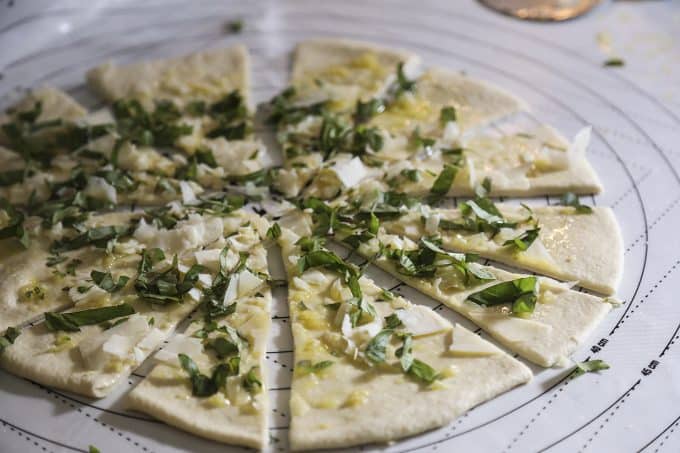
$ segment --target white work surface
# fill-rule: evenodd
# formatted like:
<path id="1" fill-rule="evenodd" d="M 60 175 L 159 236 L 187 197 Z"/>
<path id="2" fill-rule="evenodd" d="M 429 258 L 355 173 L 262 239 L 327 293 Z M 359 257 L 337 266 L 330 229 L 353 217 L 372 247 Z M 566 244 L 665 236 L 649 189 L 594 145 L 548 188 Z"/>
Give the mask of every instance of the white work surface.
<path id="1" fill-rule="evenodd" d="M 92 0 L 88 2 L 1 0 L 0 11 L 0 104 L 4 108 L 22 89 L 47 84 L 63 88 L 90 107 L 97 104 L 82 82 L 87 68 L 110 59 L 122 62 L 171 55 L 244 42 L 252 52 L 253 100 L 263 102 L 285 86 L 293 44 L 305 38 L 323 35 L 355 38 L 419 52 L 426 65 L 440 65 L 495 82 L 527 100 L 532 107 L 531 119 L 552 123 L 569 136 L 588 123 L 594 126 L 589 158 L 604 183 L 605 193 L 583 201 L 614 208 L 625 240 L 625 273 L 617 296 L 625 303 L 612 312 L 573 359 L 600 358 L 612 365 L 608 371 L 569 379 L 567 369 L 534 369 L 535 380 L 471 411 L 446 427 L 387 446 L 367 446 L 361 451 L 552 452 L 680 452 L 680 345 L 675 345 L 680 327 L 680 55 L 680 3 L 676 1 L 606 1 L 587 16 L 561 24 L 526 23 L 491 12 L 472 0 L 368 2 L 362 0 L 281 2 L 123 1 Z M 91 444 L 105 452 L 228 452 L 242 450 L 204 440 L 124 409 L 124 395 L 141 380 L 146 370 L 144 366 L 107 399 L 95 400 L 47 388 L 0 371 L 0 453 L 86 451 Z M 270 450 L 287 451 L 288 399 L 293 358 L 284 291 L 276 292 L 270 345 L 268 390 L 272 400 Z M 603 68 L 608 40 L 611 55 L 624 58 L 624 68 Z M 435 307 L 436 303 L 401 285 L 396 291 L 416 301 Z M 241 18 L 246 26 L 240 34 L 225 34 L 224 23 Z M 389 287 L 397 283 L 375 271 L 369 272 Z M 439 308 L 444 317 L 460 321 L 449 309 Z"/>

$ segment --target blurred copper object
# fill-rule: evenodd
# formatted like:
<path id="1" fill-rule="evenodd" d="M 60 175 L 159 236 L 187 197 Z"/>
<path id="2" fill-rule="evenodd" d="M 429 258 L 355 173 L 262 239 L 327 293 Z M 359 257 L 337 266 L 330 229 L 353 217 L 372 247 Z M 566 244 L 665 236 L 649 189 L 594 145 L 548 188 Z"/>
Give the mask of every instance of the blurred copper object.
<path id="1" fill-rule="evenodd" d="M 570 19 L 581 15 L 587 12 L 600 2 L 600 0 L 478 0 L 483 4 L 504 14 L 510 15 L 521 19 L 541 21 L 561 21 Z"/>

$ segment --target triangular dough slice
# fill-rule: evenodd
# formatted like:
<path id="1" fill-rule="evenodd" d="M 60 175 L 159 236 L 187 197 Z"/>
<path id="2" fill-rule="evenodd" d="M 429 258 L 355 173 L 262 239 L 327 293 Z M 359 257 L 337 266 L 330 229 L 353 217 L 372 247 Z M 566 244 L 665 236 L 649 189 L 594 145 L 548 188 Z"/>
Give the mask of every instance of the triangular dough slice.
<path id="1" fill-rule="evenodd" d="M 466 276 L 454 265 L 445 266 L 443 260 L 433 275 L 410 276 L 397 260 L 389 258 L 390 253 L 426 249 L 424 245 L 398 235 L 388 234 L 381 230 L 376 237 L 360 245 L 357 251 L 376 265 L 407 284 L 467 317 L 510 350 L 533 362 L 546 367 L 559 365 L 579 347 L 611 309 L 612 305 L 604 299 L 569 289 L 568 285 L 548 278 L 512 273 L 490 266 L 484 266 L 474 263 L 465 264 L 476 272 L 487 276 L 490 280 L 479 280 L 468 277 L 466 285 Z M 468 296 L 503 282 L 515 281 L 527 278 L 536 278 L 536 302 L 533 311 L 522 316 L 513 316 L 508 303 L 487 307 L 469 300 Z M 465 255 L 455 257 L 465 263 Z M 379 254 L 382 249 L 385 253 Z"/>
<path id="2" fill-rule="evenodd" d="M 214 321 L 207 318 L 192 322 L 186 331 L 173 337 L 165 347 L 155 355 L 156 365 L 151 372 L 126 398 L 129 406 L 191 433 L 217 441 L 262 449 L 267 443 L 267 421 L 269 402 L 267 392 L 264 360 L 271 321 L 270 316 L 271 293 L 266 281 L 256 276 L 267 275 L 266 251 L 261 244 L 249 249 L 248 269 L 234 277 L 237 288 L 234 293 L 236 306 L 234 313 Z M 181 352 L 186 354 L 199 368 L 203 374 L 210 377 L 216 367 L 239 358 L 238 373 L 234 372 L 213 395 L 200 397 L 193 396 L 189 375 L 181 368 L 178 356 Z M 209 345 L 215 344 L 218 337 L 217 344 L 238 346 L 238 352 L 232 351 L 219 358 Z M 254 383 L 248 387 L 246 378 L 251 371 L 261 385 Z M 206 317 L 205 309 L 198 311 L 199 316 Z"/>
<path id="3" fill-rule="evenodd" d="M 232 47 L 208 50 L 176 58 L 148 61 L 124 65 L 117 65 L 110 62 L 90 70 L 87 75 L 88 84 L 106 100 L 113 101 L 123 98 L 137 98 L 148 106 L 152 106 L 155 100 L 166 99 L 174 101 L 178 105 L 183 106 L 187 102 L 196 100 L 216 101 L 233 90 L 239 90 L 244 97 L 249 95 L 249 58 L 246 48 L 240 44 Z"/>
<path id="4" fill-rule="evenodd" d="M 143 250 L 161 249 L 165 257 L 160 261 L 154 260 L 153 271 L 160 272 L 169 269 L 175 269 L 182 281 L 197 260 L 196 253 L 206 249 L 217 253 L 225 247 L 232 249 L 233 261 L 238 262 L 238 252 L 247 250 L 258 243 L 266 231 L 266 222 L 257 216 L 240 211 L 224 217 L 202 216 L 194 213 L 176 223 L 172 229 L 159 228 L 140 220 L 130 239 L 110 242 L 111 255 L 104 260 L 101 252 L 95 252 L 92 261 L 86 259 L 93 251 L 86 248 L 81 256 L 83 262 L 77 265 L 67 295 L 76 304 L 75 311 L 130 304 L 135 312 L 126 322 L 107 328 L 97 325 L 85 325 L 75 332 L 51 331 L 43 322 L 24 329 L 13 345 L 6 348 L 0 357 L 0 364 L 9 371 L 44 384 L 95 397 L 105 396 L 149 355 L 200 302 L 202 285 L 207 285 L 205 278 L 199 275 L 191 283 L 191 290 L 179 293 L 180 303 L 173 299 L 161 298 L 165 302 L 153 303 L 138 294 L 135 288 Z M 113 281 L 107 285 L 93 282 L 92 270 L 109 273 Z M 37 286 L 46 288 L 45 294 L 61 291 L 65 284 L 41 281 Z M 152 294 L 169 295 L 167 283 L 147 290 Z M 13 307 L 7 307 L 7 314 L 13 316 Z M 116 289 L 110 287 L 116 282 L 122 286 Z M 128 281 L 120 281 L 121 276 L 129 277 Z M 164 221 L 168 221 L 171 217 L 167 212 Z M 173 263 L 173 256 L 178 257 L 178 263 Z"/>
<path id="5" fill-rule="evenodd" d="M 397 219 L 384 222 L 385 231 L 406 236 L 416 241 L 423 236 L 439 234 L 444 248 L 455 252 L 474 253 L 513 266 L 544 274 L 565 281 L 575 282 L 580 286 L 608 295 L 615 293 L 623 271 L 623 243 L 618 224 L 611 209 L 606 207 L 593 207 L 591 213 L 578 213 L 574 207 L 558 206 L 532 207 L 533 220 L 527 221 L 531 213 L 521 206 L 500 203 L 495 205 L 508 221 L 517 223 L 517 228 L 503 228 L 493 237 L 487 233 L 475 233 L 449 227 L 453 223 L 460 223 L 462 216 L 459 209 L 436 209 L 422 212 L 410 211 Z M 534 220 L 540 228 L 539 237 L 524 251 L 503 244 L 535 228 Z"/>
<path id="6" fill-rule="evenodd" d="M 525 365 L 460 326 L 453 326 L 431 309 L 414 305 L 379 288 L 369 279 L 363 276 L 354 282 L 361 291 L 361 304 L 344 282 L 350 275 L 315 266 L 300 272 L 300 259 L 310 264 L 317 261 L 295 243 L 301 238 L 285 227 L 279 240 L 289 279 L 289 303 L 295 348 L 295 372 L 292 383 L 290 445 L 294 450 L 317 450 L 323 448 L 344 447 L 373 442 L 388 442 L 445 425 L 472 407 L 531 379 L 532 374 Z M 397 354 L 399 347 L 413 353 Z M 307 240 L 306 249 L 312 248 L 313 240 Z M 412 341 L 412 348 L 405 341 Z"/>

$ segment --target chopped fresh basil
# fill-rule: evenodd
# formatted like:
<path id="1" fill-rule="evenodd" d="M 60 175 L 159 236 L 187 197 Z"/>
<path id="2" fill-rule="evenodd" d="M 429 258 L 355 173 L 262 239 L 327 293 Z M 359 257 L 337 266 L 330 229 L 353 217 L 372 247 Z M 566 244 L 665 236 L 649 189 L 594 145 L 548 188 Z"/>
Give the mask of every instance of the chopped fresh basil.
<path id="1" fill-rule="evenodd" d="M 181 118 L 181 113 L 171 101 L 160 101 L 156 103 L 155 109 L 151 112 L 146 111 L 140 102 L 133 99 L 127 100 L 118 100 L 113 103 L 112 109 L 116 122 L 116 130 L 123 138 L 137 145 L 166 147 L 173 146 L 179 138 L 192 133 L 193 127 L 178 122 Z"/>
<path id="2" fill-rule="evenodd" d="M 397 313 L 393 313 L 386 317 L 385 318 L 385 327 L 388 329 L 394 329 L 402 325 L 402 323 L 398 316 L 395 314 Z"/>
<path id="3" fill-rule="evenodd" d="M 383 255 L 395 262 L 398 271 L 405 275 L 422 278 L 432 278 L 443 273 L 450 278 L 454 271 L 460 278 L 460 282 L 463 287 L 467 287 L 476 285 L 483 281 L 493 280 L 494 276 L 480 267 L 469 264 L 473 261 L 471 256 L 450 252 L 442 249 L 438 240 L 423 237 L 419 242 L 417 249 L 410 250 L 394 249 L 387 249 Z"/>
<path id="4" fill-rule="evenodd" d="M 455 107 L 451 106 L 442 107 L 440 113 L 440 124 L 445 125 L 449 122 L 454 122 L 457 120 L 457 116 Z"/>
<path id="5" fill-rule="evenodd" d="M 469 295 L 466 300 L 485 306 L 494 306 L 504 304 L 512 304 L 512 310 L 513 314 L 524 314 L 533 312 L 537 298 L 538 284 L 537 277 L 525 277 L 514 280 L 502 282 Z"/>
<path id="6" fill-rule="evenodd" d="M 365 352 L 366 357 L 373 363 L 380 363 L 385 361 L 386 357 L 386 348 L 393 334 L 393 329 L 384 329 L 371 339 L 367 345 Z"/>
<path id="7" fill-rule="evenodd" d="M 374 116 L 381 113 L 385 110 L 385 105 L 382 99 L 374 98 L 368 101 L 364 102 L 360 100 L 357 101 L 356 108 L 354 115 L 354 122 L 358 124 L 359 123 L 363 123 L 368 121 Z"/>
<path id="8" fill-rule="evenodd" d="M 611 367 L 607 363 L 599 359 L 598 359 L 581 362 L 577 362 L 572 374 L 574 378 L 582 375 L 586 373 L 595 372 L 608 369 Z"/>
<path id="9" fill-rule="evenodd" d="M 443 169 L 434 182 L 430 190 L 430 194 L 434 197 L 443 197 L 447 195 L 453 183 L 455 178 L 458 171 L 458 167 L 451 165 L 445 165 Z"/>
<path id="10" fill-rule="evenodd" d="M 131 315 L 136 313 L 133 307 L 126 303 L 118 305 L 84 310 L 75 312 L 57 313 L 45 312 L 45 324 L 49 330 L 56 331 L 80 331 L 80 326 L 93 325 L 98 324 L 118 318 Z"/>
<path id="11" fill-rule="evenodd" d="M 276 223 L 273 223 L 271 227 L 267 230 L 266 235 L 267 238 L 275 240 L 279 238 L 281 235 L 281 229 L 279 224 L 275 222 Z"/>
<path id="12" fill-rule="evenodd" d="M 408 374 L 428 384 L 430 384 L 439 378 L 439 374 L 429 365 L 419 360 L 414 358 L 408 370 Z"/>
<path id="13" fill-rule="evenodd" d="M 161 272 L 157 272 L 150 270 L 139 274 L 135 282 L 135 289 L 140 296 L 156 304 L 166 304 L 174 302 L 181 302 L 183 295 L 189 292 L 194 286 L 198 279 L 198 274 L 206 270 L 202 265 L 195 264 L 190 268 L 182 278 L 179 270 L 177 256 L 175 256 L 170 267 Z"/>
<path id="14" fill-rule="evenodd" d="M 411 147 L 415 150 L 419 150 L 421 148 L 426 149 L 430 148 L 435 145 L 436 141 L 435 139 L 421 136 L 419 128 L 416 128 L 413 132 L 410 138 L 410 143 Z"/>
<path id="15" fill-rule="evenodd" d="M 297 124 L 309 115 L 320 115 L 325 109 L 326 102 L 324 101 L 309 105 L 296 105 L 294 101 L 296 94 L 295 88 L 289 87 L 272 99 L 269 103 L 269 114 L 267 120 L 270 124 L 279 125 L 279 126 L 286 125 Z"/>
<path id="16" fill-rule="evenodd" d="M 402 339 L 403 343 L 401 347 L 395 351 L 395 355 L 400 359 L 400 363 L 403 371 L 408 373 L 413 365 L 414 359 L 412 353 L 412 335 L 408 334 L 402 335 Z"/>
<path id="17" fill-rule="evenodd" d="M 14 327 L 9 327 L 1 337 L 0 335 L 0 355 L 4 350 L 4 349 L 14 343 L 16 339 L 20 334 L 20 330 Z"/>
<path id="18" fill-rule="evenodd" d="M 247 347 L 247 340 L 240 335 L 237 330 L 230 326 L 225 326 L 217 329 L 219 331 L 224 333 L 228 336 L 220 336 L 207 343 L 206 347 L 213 350 L 217 356 L 220 359 L 238 354 Z"/>
<path id="19" fill-rule="evenodd" d="M 538 237 L 540 232 L 540 228 L 536 228 L 530 229 L 525 231 L 518 236 L 512 239 L 505 241 L 503 245 L 505 246 L 509 246 L 519 251 L 526 251 L 533 243 Z"/>
<path id="20" fill-rule="evenodd" d="M 163 251 L 159 248 L 153 248 L 151 249 L 144 249 L 142 252 L 142 258 L 138 266 L 138 271 L 140 274 L 148 272 L 152 269 L 154 265 L 164 259 L 165 259 L 165 255 Z"/>
<path id="21" fill-rule="evenodd" d="M 102 289 L 110 293 L 116 292 L 123 288 L 127 283 L 129 281 L 129 277 L 125 276 L 120 276 L 116 283 L 110 271 L 105 273 L 97 270 L 92 270 L 90 275 L 95 284 Z"/>
<path id="22" fill-rule="evenodd" d="M 101 452 L 98 448 L 93 445 L 89 445 L 88 449 L 88 453 L 101 453 Z"/>
<path id="23" fill-rule="evenodd" d="M 396 80 L 393 86 L 390 90 L 395 98 L 400 96 L 406 92 L 410 92 L 414 90 L 416 86 L 416 81 L 408 79 L 404 72 L 404 63 L 400 62 L 397 66 L 397 75 Z"/>
<path id="24" fill-rule="evenodd" d="M 239 19 L 238 20 L 234 20 L 227 23 L 226 28 L 229 32 L 236 34 L 240 33 L 243 30 L 244 24 L 243 20 Z"/>
<path id="25" fill-rule="evenodd" d="M 179 353 L 178 358 L 181 366 L 189 376 L 192 386 L 192 395 L 198 397 L 209 397 L 217 393 L 222 386 L 226 383 L 226 377 L 238 374 L 239 360 L 230 360 L 229 362 L 221 364 L 214 368 L 211 377 L 207 376 L 201 373 L 197 365 L 190 357 L 185 354 Z"/>
<path id="26" fill-rule="evenodd" d="M 257 371 L 260 368 L 254 365 L 243 378 L 242 384 L 245 389 L 251 394 L 258 393 L 263 387 L 262 383 L 259 379 Z"/>
<path id="27" fill-rule="evenodd" d="M 77 236 L 55 241 L 50 250 L 53 254 L 78 249 L 88 245 L 92 245 L 98 248 L 106 248 L 110 240 L 118 239 L 129 235 L 133 232 L 134 228 L 128 225 L 114 225 L 110 226 L 102 226 L 89 229 Z"/>
<path id="28" fill-rule="evenodd" d="M 30 241 L 27 231 L 23 228 L 24 214 L 15 208 L 4 198 L 0 198 L 0 211 L 4 211 L 9 218 L 3 228 L 0 228 L 0 239 L 4 239 L 14 237 L 26 248 L 28 248 Z"/>
<path id="29" fill-rule="evenodd" d="M 592 208 L 590 206 L 581 204 L 579 200 L 578 196 L 571 192 L 566 192 L 561 198 L 558 204 L 560 205 L 573 207 L 578 214 L 589 214 L 593 212 Z"/>
<path id="30" fill-rule="evenodd" d="M 623 59 L 619 58 L 612 58 L 608 59 L 603 62 L 603 66 L 608 67 L 621 67 L 625 66 L 625 62 Z"/>
<path id="31" fill-rule="evenodd" d="M 343 146 L 347 137 L 351 130 L 349 127 L 342 123 L 340 119 L 326 113 L 323 118 L 318 138 L 320 149 L 324 156 L 324 160 L 326 160 L 332 155 L 341 149 Z"/>
<path id="32" fill-rule="evenodd" d="M 327 368 L 333 365 L 334 361 L 326 360 L 315 363 L 313 363 L 309 360 L 303 360 L 297 362 L 295 366 L 295 373 L 301 376 L 308 374 L 314 374 Z"/>

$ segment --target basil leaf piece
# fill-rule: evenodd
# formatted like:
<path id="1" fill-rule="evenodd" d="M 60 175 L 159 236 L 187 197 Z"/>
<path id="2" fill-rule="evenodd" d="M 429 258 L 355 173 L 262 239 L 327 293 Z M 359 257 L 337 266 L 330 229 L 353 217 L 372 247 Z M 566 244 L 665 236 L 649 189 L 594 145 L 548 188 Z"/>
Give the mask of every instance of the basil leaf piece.
<path id="1" fill-rule="evenodd" d="M 391 338 L 393 331 L 392 329 L 384 329 L 371 339 L 367 345 L 365 352 L 366 357 L 373 363 L 380 363 L 385 361 L 386 357 L 386 347 Z"/>
<path id="2" fill-rule="evenodd" d="M 603 64 L 604 67 L 621 67 L 625 66 L 625 62 L 623 59 L 619 58 L 611 58 L 604 61 Z"/>
<path id="3" fill-rule="evenodd" d="M 186 354 L 180 353 L 178 356 L 181 366 L 189 375 L 192 386 L 192 395 L 198 397 L 208 397 L 214 395 L 219 390 L 215 382 L 212 378 L 205 375 L 200 372 L 195 362 L 188 356 Z"/>
<path id="4" fill-rule="evenodd" d="M 525 231 L 518 236 L 512 239 L 505 241 L 503 245 L 512 247 L 520 251 L 526 251 L 533 243 L 538 237 L 540 232 L 540 228 L 534 228 Z"/>
<path id="5" fill-rule="evenodd" d="M 89 229 L 83 233 L 72 238 L 58 240 L 53 243 L 50 251 L 57 254 L 63 252 L 78 249 L 89 245 L 93 245 L 98 248 L 106 248 L 109 241 L 114 239 L 118 239 L 132 234 L 134 227 L 127 225 L 112 225 L 93 228 Z"/>
<path id="6" fill-rule="evenodd" d="M 582 375 L 586 373 L 595 372 L 608 369 L 611 367 L 607 363 L 599 359 L 595 359 L 577 363 L 572 373 L 572 375 L 574 378 Z"/>
<path id="7" fill-rule="evenodd" d="M 101 452 L 97 447 L 93 445 L 89 445 L 88 449 L 88 453 L 101 453 Z"/>
<path id="8" fill-rule="evenodd" d="M 437 197 L 441 197 L 446 196 L 450 189 L 454 181 L 456 175 L 458 171 L 458 167 L 451 165 L 445 165 L 443 169 L 434 182 L 430 190 L 430 194 Z"/>
<path id="9" fill-rule="evenodd" d="M 148 272 L 152 269 L 154 265 L 160 261 L 165 259 L 165 255 L 163 251 L 159 248 L 154 248 L 150 249 L 144 249 L 142 252 L 142 258 L 138 267 L 139 274 Z"/>
<path id="10" fill-rule="evenodd" d="M 227 337 L 221 336 L 216 338 L 207 344 L 206 347 L 215 351 L 216 355 L 221 359 L 227 357 L 240 354 L 240 353 L 247 345 L 247 341 L 239 334 L 237 330 L 229 326 L 225 326 L 215 329 L 227 334 Z"/>
<path id="11" fill-rule="evenodd" d="M 104 273 L 96 270 L 92 270 L 90 275 L 95 284 L 102 289 L 110 293 L 116 292 L 123 288 L 127 283 L 129 281 L 129 277 L 125 276 L 120 276 L 118 281 L 115 282 L 111 273 L 109 272 Z"/>
<path id="12" fill-rule="evenodd" d="M 428 384 L 430 384 L 439 378 L 439 374 L 429 365 L 419 360 L 414 358 L 411 365 L 408 370 L 408 374 Z"/>
<path id="13" fill-rule="evenodd" d="M 226 363 L 221 363 L 213 370 L 212 379 L 215 385 L 218 390 L 226 385 L 227 379 L 230 376 L 235 376 L 239 374 L 240 366 L 240 356 L 233 356 L 228 359 Z"/>
<path id="14" fill-rule="evenodd" d="M 240 20 L 236 20 L 228 22 L 226 27 L 229 32 L 236 34 L 240 33 L 243 30 L 244 24 L 243 20 L 238 19 Z"/>
<path id="15" fill-rule="evenodd" d="M 394 329 L 402 325 L 402 323 L 398 316 L 397 317 L 396 313 L 393 313 L 386 317 L 385 318 L 385 326 L 389 329 Z"/>
<path id="16" fill-rule="evenodd" d="M 297 362 L 295 366 L 295 372 L 300 376 L 312 373 L 316 373 L 325 369 L 333 365 L 334 363 L 333 361 L 327 360 L 319 362 L 313 364 L 310 360 L 303 360 Z"/>
<path id="17" fill-rule="evenodd" d="M 20 334 L 20 330 L 14 327 L 9 327 L 1 337 L 0 335 L 0 355 L 4 350 L 4 349 L 14 343 L 16 339 Z"/>
<path id="18" fill-rule="evenodd" d="M 30 240 L 27 232 L 23 227 L 23 223 L 25 218 L 24 214 L 11 205 L 6 199 L 0 197 L 0 211 L 4 211 L 9 218 L 3 228 L 0 228 L 0 239 L 4 239 L 14 237 L 27 249 L 30 244 Z"/>
<path id="19" fill-rule="evenodd" d="M 243 387 L 250 393 L 258 393 L 263 387 L 262 383 L 259 379 L 257 371 L 260 368 L 257 366 L 253 366 L 243 378 L 242 383 Z"/>
<path id="20" fill-rule="evenodd" d="M 275 240 L 279 238 L 281 235 L 281 229 L 279 224 L 277 223 L 273 223 L 271 227 L 267 230 L 266 235 L 267 238 Z"/>
<path id="21" fill-rule="evenodd" d="M 404 334 L 402 337 L 403 343 L 401 347 L 396 350 L 395 354 L 400 360 L 401 367 L 404 372 L 409 372 L 414 363 L 414 359 L 412 353 L 412 334 Z"/>
<path id="22" fill-rule="evenodd" d="M 132 306 L 126 303 L 118 305 L 84 310 L 75 312 L 57 313 L 45 312 L 45 323 L 48 329 L 54 331 L 64 331 L 71 332 L 80 331 L 80 326 L 92 325 L 99 324 L 114 319 L 135 314 L 136 312 Z"/>
<path id="23" fill-rule="evenodd" d="M 578 196 L 571 192 L 566 192 L 568 193 L 563 194 L 558 204 L 564 206 L 569 206 L 575 208 L 576 213 L 581 214 L 589 214 L 593 212 L 592 208 L 590 206 L 581 204 L 579 200 Z"/>
<path id="24" fill-rule="evenodd" d="M 178 260 L 176 254 L 172 263 L 166 270 L 160 272 L 149 270 L 139 274 L 134 285 L 136 291 L 139 296 L 157 304 L 166 304 L 176 302 L 181 302 L 183 296 L 193 288 L 198 279 L 199 273 L 205 271 L 205 267 L 197 264 L 192 265 L 182 279 L 178 266 Z M 149 265 L 143 263 L 144 259 L 144 254 L 139 268 Z"/>
<path id="25" fill-rule="evenodd" d="M 536 301 L 537 285 L 537 278 L 532 276 L 509 281 L 502 282 L 469 295 L 466 299 L 477 304 L 487 306 L 494 306 L 504 304 L 512 304 L 513 314 L 523 314 L 533 312 Z"/>
<path id="26" fill-rule="evenodd" d="M 457 116 L 455 107 L 451 106 L 442 107 L 440 111 L 440 122 L 443 126 L 450 122 L 454 122 L 457 120 Z"/>
<path id="27" fill-rule="evenodd" d="M 404 62 L 399 62 L 397 66 L 397 74 L 396 87 L 394 90 L 394 97 L 398 97 L 406 92 L 413 91 L 416 85 L 416 81 L 407 78 L 404 72 Z"/>
<path id="28" fill-rule="evenodd" d="M 354 115 L 354 121 L 356 124 L 363 123 L 368 121 L 374 116 L 381 113 L 385 111 L 385 105 L 382 99 L 374 98 L 368 101 L 364 102 L 357 100 L 356 108 Z"/>

